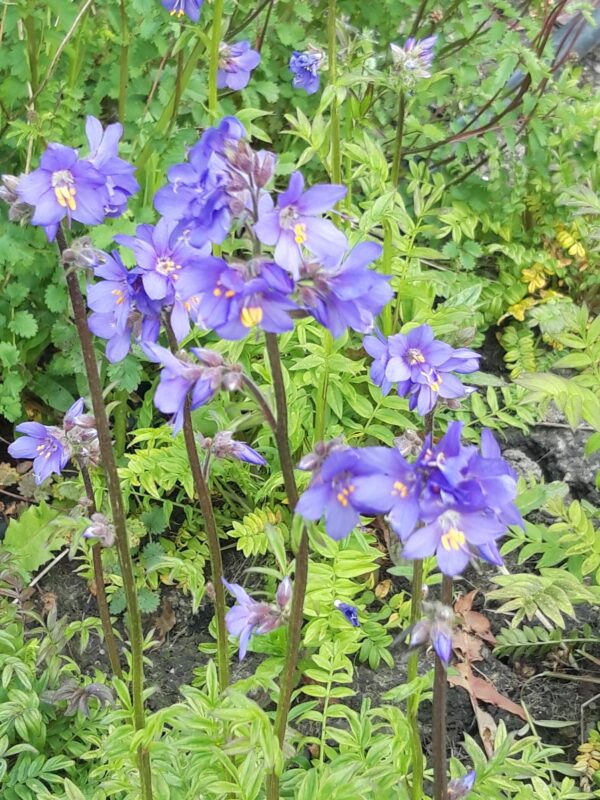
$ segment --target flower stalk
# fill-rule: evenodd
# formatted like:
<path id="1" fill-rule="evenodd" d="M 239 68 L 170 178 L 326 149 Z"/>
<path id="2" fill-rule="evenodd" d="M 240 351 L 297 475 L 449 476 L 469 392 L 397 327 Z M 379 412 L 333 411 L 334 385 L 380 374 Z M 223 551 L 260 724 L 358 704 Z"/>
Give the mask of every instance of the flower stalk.
<path id="1" fill-rule="evenodd" d="M 133 714 L 133 722 L 136 732 L 145 728 L 145 714 L 143 692 L 144 675 L 143 670 L 143 632 L 128 538 L 125 513 L 119 478 L 113 449 L 111 432 L 106 411 L 92 337 L 88 325 L 86 308 L 76 272 L 68 267 L 64 272 L 82 352 L 95 419 L 102 462 L 105 472 L 116 538 L 116 546 L 122 577 L 127 609 L 131 651 L 131 671 Z M 139 747 L 137 753 L 141 787 L 142 800 L 153 800 L 149 754 L 145 748 Z M 55 237 L 61 256 L 68 247 L 63 230 L 60 226 Z"/>
<path id="2" fill-rule="evenodd" d="M 288 643 L 286 657 L 281 679 L 275 722 L 275 733 L 281 747 L 283 747 L 288 718 L 301 639 L 304 599 L 306 591 L 308 571 L 308 530 L 303 526 L 295 564 L 293 591 L 288 629 Z M 277 417 L 276 439 L 289 506 L 293 512 L 298 500 L 298 494 L 293 469 L 293 464 L 289 446 L 287 404 L 278 343 L 276 335 L 266 333 L 267 350 L 274 385 Z M 267 800 L 279 800 L 279 777 L 272 772 L 267 778 Z"/>
<path id="3" fill-rule="evenodd" d="M 447 800 L 448 793 L 446 736 L 447 732 L 446 720 L 447 700 L 447 673 L 445 664 L 436 654 L 435 663 L 435 670 L 433 696 L 433 727 L 432 754 L 434 773 L 434 800 Z M 452 606 L 452 578 L 444 575 L 442 579 L 440 602 L 448 606 Z"/>
<path id="4" fill-rule="evenodd" d="M 229 684 L 228 636 L 225 619 L 225 594 L 223 582 L 223 568 L 221 551 L 216 522 L 206 474 L 201 464 L 194 433 L 191 415 L 191 405 L 189 395 L 185 403 L 183 418 L 183 428 L 184 440 L 193 480 L 204 522 L 210 557 L 211 577 L 214 593 L 214 602 L 217 632 L 217 664 L 220 689 L 225 690 Z M 176 355 L 178 349 L 177 340 L 166 313 L 163 318 L 171 352 Z"/>
<path id="5" fill-rule="evenodd" d="M 96 590 L 95 594 L 102 626 L 106 648 L 113 673 L 117 678 L 122 678 L 122 672 L 117 644 L 111 622 L 109 609 L 105 589 L 105 584 L 102 560 L 102 545 L 97 541 L 92 548 L 94 576 Z M 90 509 L 90 515 L 97 512 L 95 501 L 93 487 L 87 466 L 82 460 L 78 459 L 78 463 Z"/>
<path id="6" fill-rule="evenodd" d="M 128 69 L 129 41 L 129 33 L 125 0 L 120 0 L 120 34 L 121 38 L 120 49 L 119 88 L 118 109 L 119 119 L 124 125 L 127 99 Z"/>
<path id="7" fill-rule="evenodd" d="M 419 693 L 415 692 L 407 700 L 407 720 L 411 733 L 412 765 L 412 781 L 411 796 L 412 800 L 421 800 L 423 793 L 424 758 L 418 721 L 419 699 Z M 413 571 L 410 616 L 410 624 L 411 628 L 418 622 L 422 615 L 423 585 L 423 559 L 416 559 L 413 563 Z M 410 683 L 418 677 L 418 650 L 414 650 L 409 656 L 407 666 L 407 682 Z M 434 410 L 425 416 L 424 423 L 424 432 L 425 438 L 433 435 L 434 419 Z"/>

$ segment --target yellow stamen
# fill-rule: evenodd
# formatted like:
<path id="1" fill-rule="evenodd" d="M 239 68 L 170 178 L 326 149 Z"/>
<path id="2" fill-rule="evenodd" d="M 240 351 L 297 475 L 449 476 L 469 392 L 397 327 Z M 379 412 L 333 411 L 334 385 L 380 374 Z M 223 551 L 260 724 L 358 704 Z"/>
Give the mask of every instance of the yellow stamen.
<path id="1" fill-rule="evenodd" d="M 213 295 L 216 297 L 220 297 L 222 295 L 222 291 L 220 288 L 216 287 L 213 291 Z"/>
<path id="2" fill-rule="evenodd" d="M 75 199 L 76 190 L 74 186 L 59 185 L 54 187 L 55 196 L 60 206 L 64 208 L 68 208 L 72 211 L 76 210 L 76 204 Z"/>
<path id="3" fill-rule="evenodd" d="M 295 239 L 296 243 L 300 245 L 304 244 L 307 239 L 306 228 L 306 224 L 302 223 L 297 223 L 294 227 Z"/>
<path id="4" fill-rule="evenodd" d="M 348 502 L 346 494 L 343 492 L 339 492 L 337 495 L 337 499 L 340 504 L 344 507 L 348 507 Z"/>
<path id="5" fill-rule="evenodd" d="M 114 289 L 116 290 L 112 290 L 111 294 L 115 295 L 117 297 L 116 301 L 116 305 L 120 305 L 124 303 L 125 299 L 124 292 L 120 289 Z"/>
<path id="6" fill-rule="evenodd" d="M 443 548 L 448 551 L 452 550 L 457 551 L 463 548 L 466 540 L 464 533 L 456 528 L 452 527 L 442 536 L 441 541 Z"/>
<path id="7" fill-rule="evenodd" d="M 225 293 L 225 297 L 229 299 L 235 296 L 235 291 L 231 290 L 227 290 Z"/>
<path id="8" fill-rule="evenodd" d="M 240 316 L 240 320 L 244 327 L 250 328 L 260 324 L 263 318 L 263 311 L 261 307 L 244 307 L 241 311 Z"/>
<path id="9" fill-rule="evenodd" d="M 408 493 L 408 489 L 406 485 L 399 481 L 395 481 L 393 485 L 394 488 L 392 492 L 393 495 L 400 494 L 404 499 Z"/>

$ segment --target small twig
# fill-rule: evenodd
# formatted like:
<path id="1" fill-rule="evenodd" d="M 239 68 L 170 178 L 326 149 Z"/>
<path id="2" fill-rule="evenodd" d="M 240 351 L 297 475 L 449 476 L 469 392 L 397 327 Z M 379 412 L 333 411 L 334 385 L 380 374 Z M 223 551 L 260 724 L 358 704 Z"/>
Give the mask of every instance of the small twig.
<path id="1" fill-rule="evenodd" d="M 66 548 L 45 567 L 30 583 L 28 588 L 33 589 L 51 569 L 69 553 L 70 548 Z"/>

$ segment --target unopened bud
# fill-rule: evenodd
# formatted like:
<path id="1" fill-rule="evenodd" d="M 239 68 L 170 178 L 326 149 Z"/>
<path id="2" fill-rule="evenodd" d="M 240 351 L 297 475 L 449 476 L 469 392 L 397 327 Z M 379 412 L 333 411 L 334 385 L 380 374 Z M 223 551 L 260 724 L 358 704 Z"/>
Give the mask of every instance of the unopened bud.
<path id="1" fill-rule="evenodd" d="M 101 543 L 103 547 L 109 547 L 113 545 L 115 540 L 115 535 L 114 528 L 104 515 L 100 513 L 93 513 L 90 518 L 91 522 L 90 526 L 83 532 L 83 537 L 96 539 Z"/>
<path id="2" fill-rule="evenodd" d="M 444 12 L 440 9 L 435 9 L 430 12 L 429 17 L 430 21 L 435 24 L 439 24 L 444 18 Z"/>
<path id="3" fill-rule="evenodd" d="M 71 246 L 64 251 L 62 257 L 63 263 L 87 269 L 94 269 L 106 262 L 106 253 L 99 249 L 94 247 L 89 236 L 83 236 L 72 241 Z"/>
<path id="4" fill-rule="evenodd" d="M 260 189 L 267 185 L 271 180 L 274 174 L 276 163 L 276 157 L 274 153 L 267 151 L 260 151 L 254 155 L 254 161 L 252 169 L 252 176 L 255 186 Z"/>

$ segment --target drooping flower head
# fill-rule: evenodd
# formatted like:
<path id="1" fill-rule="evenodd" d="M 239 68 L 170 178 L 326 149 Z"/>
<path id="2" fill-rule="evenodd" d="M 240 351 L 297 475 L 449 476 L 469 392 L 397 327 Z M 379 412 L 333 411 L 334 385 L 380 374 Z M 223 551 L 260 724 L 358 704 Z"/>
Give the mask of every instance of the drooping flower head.
<path id="1" fill-rule="evenodd" d="M 189 315 L 195 320 L 197 316 L 198 297 L 194 303 L 189 302 L 195 293 L 186 289 L 188 284 L 183 279 L 191 273 L 201 273 L 204 266 L 204 260 L 210 253 L 210 244 L 206 243 L 201 249 L 192 248 L 184 237 L 178 235 L 178 226 L 176 221 L 162 219 L 154 226 L 145 224 L 137 227 L 135 236 L 119 235 L 114 238 L 117 242 L 133 250 L 145 294 L 161 308 L 171 308 L 171 322 L 176 338 L 180 342 L 190 331 Z"/>
<path id="2" fill-rule="evenodd" d="M 260 62 L 261 58 L 259 53 L 253 49 L 248 41 L 242 41 L 230 45 L 223 42 L 219 50 L 219 67 L 217 77 L 217 88 L 229 88 L 233 90 L 241 90 L 248 85 L 252 70 L 256 68 Z"/>
<path id="3" fill-rule="evenodd" d="M 255 600 L 249 596 L 243 587 L 238 584 L 230 584 L 223 578 L 223 584 L 235 597 L 237 602 L 226 614 L 226 624 L 228 632 L 233 636 L 239 637 L 239 660 L 245 657 L 251 636 L 255 634 L 266 634 L 278 628 L 287 622 L 289 614 L 292 592 L 292 582 L 286 577 L 281 583 L 276 593 L 274 603 L 260 602 Z"/>
<path id="4" fill-rule="evenodd" d="M 156 341 L 159 332 L 161 303 L 150 299 L 145 292 L 139 268 L 129 270 L 123 263 L 118 252 L 114 250 L 111 255 L 104 254 L 104 260 L 94 271 L 95 276 L 102 280 L 87 286 L 87 304 L 93 312 L 88 319 L 89 328 L 97 336 L 107 340 L 106 355 L 111 364 L 124 359 L 131 347 L 132 335 L 147 341 Z"/>
<path id="5" fill-rule="evenodd" d="M 100 462 L 100 449 L 95 417 L 91 414 L 85 412 L 85 406 L 83 398 L 79 398 L 67 411 L 63 419 L 63 434 L 71 456 L 76 458 L 78 462 L 97 466 Z"/>
<path id="6" fill-rule="evenodd" d="M 296 89 L 304 89 L 310 95 L 318 91 L 320 84 L 320 70 L 324 61 L 324 53 L 320 50 L 316 48 L 310 48 L 305 52 L 293 51 L 289 64 L 289 69 L 293 76 L 292 86 Z"/>
<path id="7" fill-rule="evenodd" d="M 399 73 L 409 88 L 420 79 L 431 77 L 431 71 L 434 55 L 434 47 L 438 36 L 434 35 L 418 41 L 411 37 L 407 39 L 403 47 L 394 44 L 390 45 L 392 52 L 392 58 L 395 71 Z"/>
<path id="8" fill-rule="evenodd" d="M 294 282 L 281 267 L 263 259 L 253 259 L 247 262 L 228 265 L 222 258 L 205 258 L 202 268 L 182 277 L 180 283 L 187 293 L 198 297 L 197 310 L 197 323 L 208 329 L 214 329 L 221 338 L 235 340 L 243 338 L 252 330 L 257 328 L 274 333 L 282 333 L 293 329 L 293 321 L 289 314 L 298 308 L 290 296 L 294 290 Z"/>
<path id="9" fill-rule="evenodd" d="M 71 457 L 69 448 L 61 429 L 54 426 L 47 426 L 37 422 L 25 422 L 16 426 L 16 431 L 25 434 L 7 447 L 9 454 L 15 459 L 33 459 L 33 471 L 36 484 L 40 484 L 53 473 L 60 474 Z"/>
<path id="10" fill-rule="evenodd" d="M 452 608 L 444 605 L 438 601 L 432 603 L 428 602 L 423 603 L 424 616 L 406 631 L 402 636 L 410 635 L 408 650 L 410 651 L 431 644 L 442 663 L 448 666 L 452 657 L 452 631 L 455 614 Z"/>
<path id="11" fill-rule="evenodd" d="M 55 238 L 59 223 L 66 217 L 68 221 L 75 220 L 87 225 L 96 225 L 102 223 L 106 215 L 105 210 L 109 203 L 109 194 L 106 185 L 106 177 L 89 161 L 79 159 L 78 150 L 56 143 L 50 143 L 41 158 L 39 168 L 19 179 L 17 191 L 19 199 L 35 209 L 30 223 L 43 227 L 50 242 Z"/>
<path id="12" fill-rule="evenodd" d="M 191 411 L 205 404 L 221 389 L 230 390 L 240 389 L 242 380 L 241 370 L 235 366 L 227 366 L 220 354 L 210 350 L 199 348 L 190 348 L 197 361 L 193 361 L 184 353 L 177 356 L 159 345 L 142 343 L 142 348 L 151 360 L 163 365 L 159 384 L 154 396 L 155 406 L 162 412 L 172 415 L 170 422 L 175 435 L 183 426 L 183 416 L 186 402 L 189 395 Z"/>
<path id="13" fill-rule="evenodd" d="M 208 241 L 221 243 L 229 232 L 232 219 L 228 189 L 233 175 L 225 153 L 231 150 L 235 150 L 240 139 L 245 138 L 245 129 L 235 117 L 224 117 L 216 128 L 209 128 L 202 135 L 199 141 L 188 153 L 188 162 L 172 166 L 168 171 L 169 183 L 157 192 L 154 199 L 155 208 L 163 217 L 179 222 L 179 233 L 185 233 L 193 247 L 200 247 Z"/>
<path id="14" fill-rule="evenodd" d="M 204 437 L 200 434 L 197 434 L 196 438 L 200 447 L 218 459 L 235 459 L 258 466 L 265 466 L 267 462 L 264 457 L 246 443 L 234 439 L 232 433 L 228 431 L 219 431 L 212 437 Z"/>
<path id="15" fill-rule="evenodd" d="M 509 524 L 522 525 L 521 517 L 514 503 L 517 492 L 516 476 L 506 462 L 500 457 L 487 458 L 478 454 L 476 448 L 462 445 L 460 439 L 463 423 L 453 422 L 442 440 L 432 450 L 428 442 L 418 462 L 427 476 L 420 503 L 420 518 L 424 525 L 405 537 L 403 555 L 408 558 L 422 558 L 436 554 L 440 570 L 450 576 L 459 575 L 473 557 L 479 557 L 496 564 L 502 561 L 495 543 L 505 532 Z M 484 448 L 489 454 L 490 442 L 486 434 Z M 489 481 L 500 481 L 497 485 Z"/>
<path id="16" fill-rule="evenodd" d="M 297 287 L 300 298 L 306 310 L 328 329 L 335 338 L 341 336 L 348 327 L 363 333 L 370 331 L 374 324 L 374 318 L 392 298 L 393 292 L 389 284 L 390 278 L 366 267 L 381 255 L 382 249 L 377 243 L 365 242 L 355 246 L 349 254 L 334 267 L 326 267 L 316 262 L 307 261 L 302 263 Z"/>
<path id="17" fill-rule="evenodd" d="M 347 448 L 331 452 L 324 461 L 320 469 L 314 473 L 313 479 L 308 489 L 302 494 L 295 509 L 298 514 L 306 519 L 316 521 L 324 515 L 326 532 L 331 538 L 338 540 L 347 537 L 360 522 L 360 513 L 367 513 L 364 503 L 357 503 L 355 493 L 357 489 L 357 478 L 375 472 L 376 452 L 385 448 L 367 448 L 359 449 Z"/>
<path id="18" fill-rule="evenodd" d="M 421 325 L 405 334 L 399 333 L 386 339 L 380 335 L 366 337 L 364 341 L 365 349 L 376 358 L 371 370 L 371 378 L 387 393 L 393 384 L 397 382 L 397 391 L 400 396 L 409 396 L 409 408 L 424 416 L 434 408 L 439 397 L 449 399 L 464 397 L 469 391 L 452 372 L 467 373 L 476 371 L 479 366 L 479 354 L 465 348 L 454 349 L 446 343 L 435 339 L 433 331 L 429 325 Z"/>
<path id="19" fill-rule="evenodd" d="M 452 422 L 444 437 L 433 447 L 429 436 L 415 462 L 410 464 L 396 448 L 376 447 L 333 449 L 322 459 L 312 454 L 304 459 L 304 468 L 313 470 L 313 480 L 300 499 L 295 511 L 305 518 L 316 521 L 324 515 L 326 532 L 333 540 L 344 538 L 359 524 L 360 515 L 371 516 L 384 513 L 403 544 L 402 556 L 417 560 L 436 554 L 440 570 L 451 577 L 460 574 L 472 559 L 480 558 L 495 564 L 501 564 L 502 560 L 496 543 L 510 525 L 523 525 L 514 501 L 517 493 L 516 475 L 502 457 L 493 436 L 488 432 L 482 438 L 481 453 L 475 447 L 461 443 L 462 423 Z M 440 654 L 444 642 L 440 638 Z"/>
<path id="20" fill-rule="evenodd" d="M 336 599 L 334 603 L 335 608 L 339 610 L 350 624 L 354 627 L 360 627 L 360 623 L 358 617 L 358 611 L 356 607 L 352 605 Z"/>
<path id="21" fill-rule="evenodd" d="M 276 208 L 266 202 L 259 211 L 259 218 L 254 227 L 255 234 L 262 243 L 275 248 L 274 255 L 275 262 L 290 272 L 294 278 L 298 279 L 303 258 L 303 248 L 314 254 L 324 265 L 335 265 L 340 261 L 347 248 L 346 236 L 330 221 L 320 216 L 331 208 L 346 195 L 346 187 L 339 185 L 318 184 L 304 192 L 304 180 L 300 172 L 293 172 L 287 190 L 278 196 Z"/>
<path id="22" fill-rule="evenodd" d="M 474 770 L 471 770 L 462 777 L 453 779 L 448 783 L 448 789 L 447 800 L 463 800 L 471 791 L 475 783 L 476 778 L 476 774 Z"/>
<path id="23" fill-rule="evenodd" d="M 204 0 L 161 0 L 163 7 L 170 12 L 170 15 L 179 18 L 186 16 L 190 18 L 194 22 L 198 22 L 203 1 Z"/>
<path id="24" fill-rule="evenodd" d="M 139 185 L 134 176 L 135 167 L 125 160 L 118 156 L 118 145 L 124 129 L 120 123 L 109 124 L 104 130 L 98 119 L 89 115 L 86 120 L 86 134 L 90 150 L 89 154 L 84 160 L 92 164 L 105 178 L 105 183 L 108 195 L 108 202 L 105 208 L 106 216 L 111 217 L 118 217 L 126 210 L 128 198 L 139 190 Z"/>
<path id="25" fill-rule="evenodd" d="M 115 532 L 114 527 L 104 515 L 100 513 L 93 513 L 90 518 L 90 525 L 83 531 L 83 537 L 87 539 L 95 539 L 104 547 L 110 547 L 114 544 L 115 538 Z"/>

